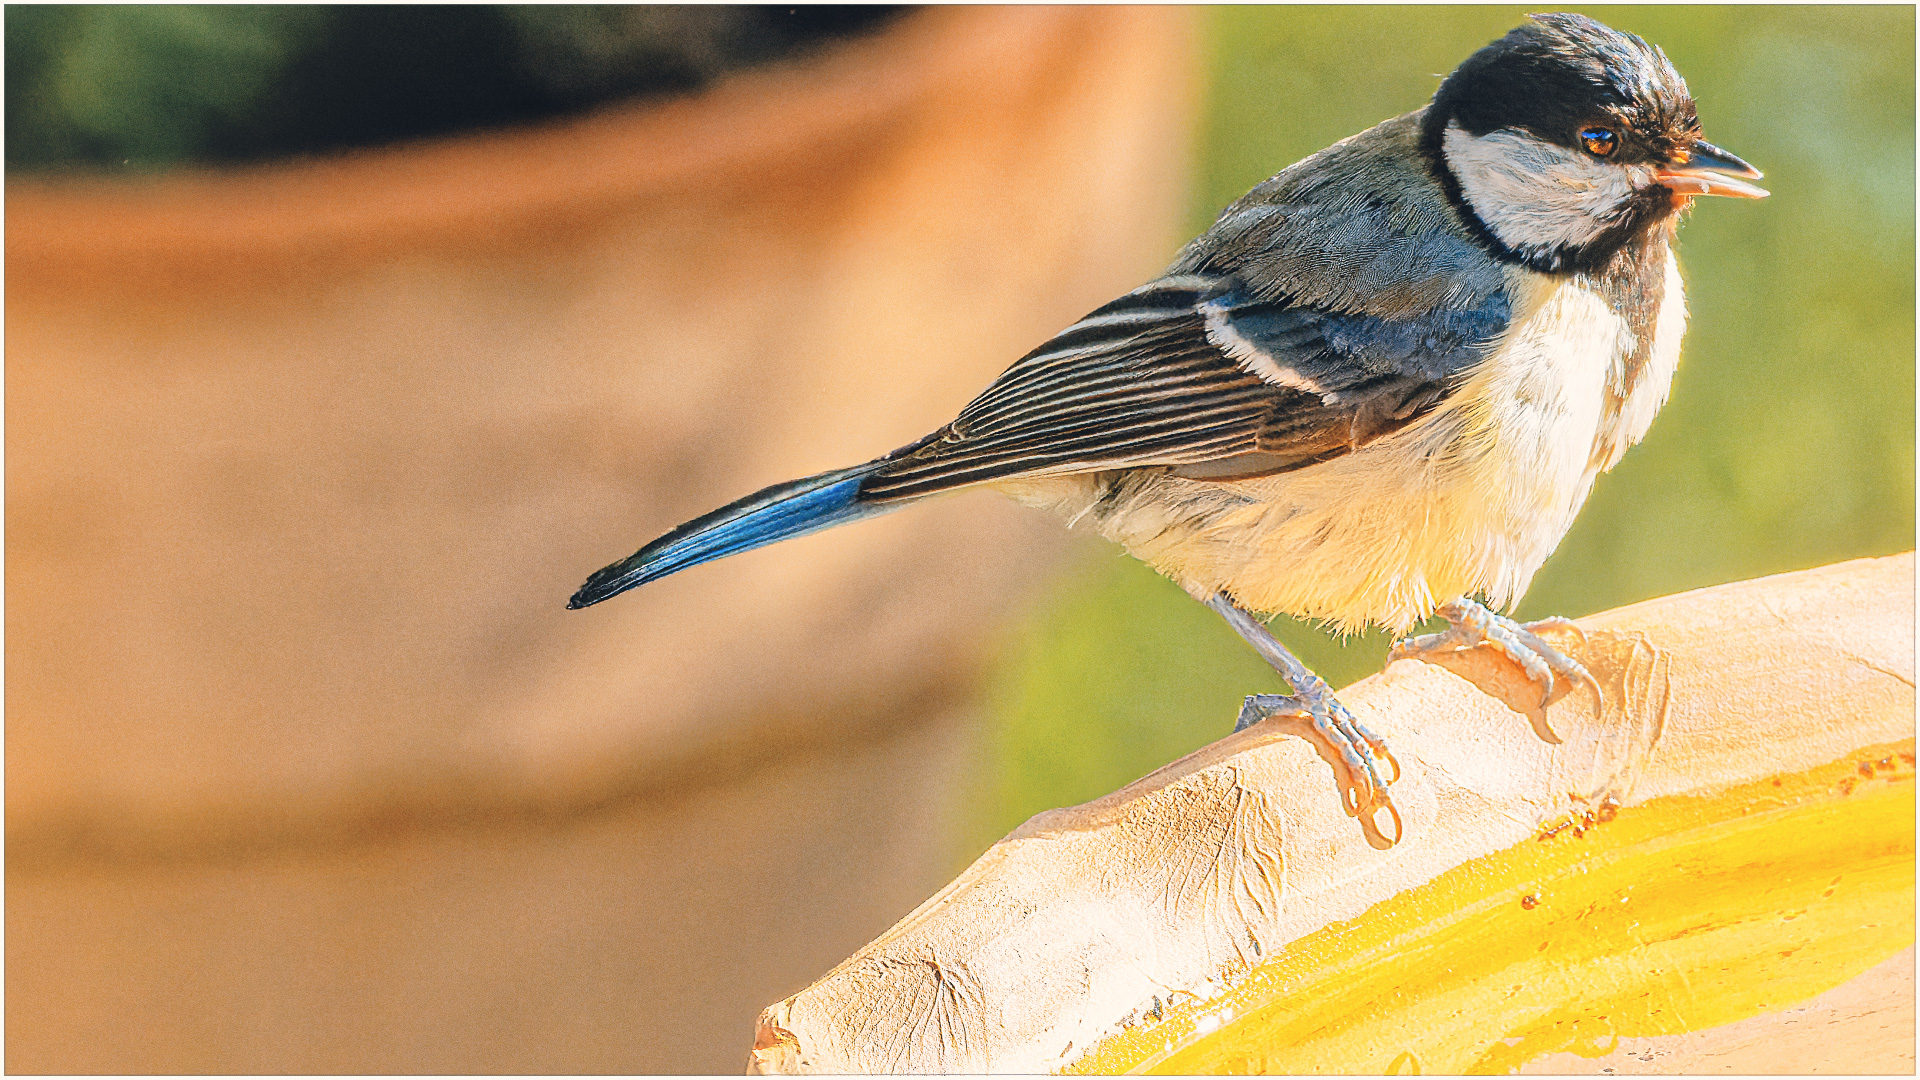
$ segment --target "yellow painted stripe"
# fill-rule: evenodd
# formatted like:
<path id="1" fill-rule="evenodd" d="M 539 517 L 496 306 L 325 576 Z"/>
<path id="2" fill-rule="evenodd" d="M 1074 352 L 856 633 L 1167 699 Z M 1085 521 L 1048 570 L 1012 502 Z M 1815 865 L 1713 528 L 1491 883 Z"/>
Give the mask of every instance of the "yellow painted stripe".
<path id="1" fill-rule="evenodd" d="M 1915 806 L 1913 740 L 1864 750 L 1821 768 L 1750 784 L 1709 797 L 1672 796 L 1621 809 L 1608 821 L 1582 823 L 1461 866 L 1373 907 L 1361 917 L 1305 936 L 1211 1000 L 1185 1002 L 1097 1044 L 1069 1072 L 1306 1073 L 1507 1072 L 1551 1052 L 1606 1055 L 1618 1038 L 1699 1031 L 1785 1008 L 1842 984 L 1914 942 Z"/>

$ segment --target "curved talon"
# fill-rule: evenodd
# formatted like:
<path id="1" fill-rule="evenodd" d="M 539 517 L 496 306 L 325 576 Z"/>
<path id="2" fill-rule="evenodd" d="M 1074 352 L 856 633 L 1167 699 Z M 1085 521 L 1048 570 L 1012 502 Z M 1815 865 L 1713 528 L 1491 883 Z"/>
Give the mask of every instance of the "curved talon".
<path id="1" fill-rule="evenodd" d="M 1591 690 L 1597 701 L 1604 701 L 1603 692 L 1594 676 L 1578 661 L 1566 656 L 1545 643 L 1540 641 L 1540 648 L 1546 655 L 1557 657 L 1565 662 L 1565 666 L 1583 683 Z M 1556 689 L 1560 685 L 1553 675 L 1553 667 L 1549 664 L 1542 664 L 1546 669 L 1540 678 L 1546 687 L 1539 706 L 1543 711 L 1550 702 Z"/>
<path id="2" fill-rule="evenodd" d="M 1391 801 L 1384 796 L 1371 806 L 1372 812 L 1362 819 L 1363 829 L 1379 837 L 1386 842 L 1374 846 L 1385 848 L 1396 846 L 1404 836 L 1404 822 L 1397 809 Z M 1382 809 L 1390 816 L 1395 826 L 1392 836 L 1388 838 L 1385 833 L 1378 829 L 1375 819 Z"/>
<path id="3" fill-rule="evenodd" d="M 1578 665 L 1580 675 L 1587 686 L 1593 693 L 1597 702 L 1604 702 L 1604 694 L 1597 680 L 1584 665 Z"/>
<path id="4" fill-rule="evenodd" d="M 1398 782 L 1402 776 L 1402 771 L 1397 759 L 1383 743 L 1374 747 L 1377 753 L 1392 765 L 1393 771 L 1392 778 L 1386 782 L 1390 786 Z"/>

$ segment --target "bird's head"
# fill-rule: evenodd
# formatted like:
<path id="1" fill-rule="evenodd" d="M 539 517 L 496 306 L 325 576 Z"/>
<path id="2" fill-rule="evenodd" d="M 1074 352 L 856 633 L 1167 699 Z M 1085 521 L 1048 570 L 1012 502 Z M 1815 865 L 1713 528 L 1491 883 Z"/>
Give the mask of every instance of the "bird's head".
<path id="1" fill-rule="evenodd" d="M 1421 145 L 1446 190 L 1476 233 L 1499 255 L 1546 273 L 1596 269 L 1636 236 L 1665 225 L 1697 195 L 1764 197 L 1767 192 L 1743 181 L 1763 175 L 1744 161 L 1702 139 L 1695 103 L 1679 73 L 1660 49 L 1579 14 L 1541 14 L 1469 57 L 1439 87 L 1425 117 Z"/>

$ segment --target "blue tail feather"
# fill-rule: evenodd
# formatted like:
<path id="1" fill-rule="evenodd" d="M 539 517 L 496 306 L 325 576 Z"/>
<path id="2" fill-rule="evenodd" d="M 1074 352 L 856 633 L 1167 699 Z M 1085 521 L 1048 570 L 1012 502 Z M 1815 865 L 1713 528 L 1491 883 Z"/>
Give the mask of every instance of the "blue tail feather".
<path id="1" fill-rule="evenodd" d="M 706 562 L 826 528 L 877 515 L 898 507 L 901 503 L 869 503 L 859 500 L 860 482 L 884 464 L 882 460 L 770 487 L 680 526 L 646 546 L 632 556 L 595 572 L 567 603 L 570 610 L 592 605 L 632 588 Z"/>

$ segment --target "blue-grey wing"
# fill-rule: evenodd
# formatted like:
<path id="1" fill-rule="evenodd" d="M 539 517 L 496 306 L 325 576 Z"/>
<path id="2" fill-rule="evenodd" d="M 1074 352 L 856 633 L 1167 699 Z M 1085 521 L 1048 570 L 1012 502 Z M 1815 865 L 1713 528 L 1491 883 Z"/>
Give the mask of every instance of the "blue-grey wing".
<path id="1" fill-rule="evenodd" d="M 1503 293 L 1467 310 L 1441 309 L 1392 319 L 1326 310 L 1281 299 L 1258 299 L 1230 279 L 1187 275 L 1162 279 L 1098 309 L 1013 365 L 944 429 L 896 456 L 861 484 L 862 500 L 897 500 L 990 480 L 1159 466 L 1198 479 L 1229 479 L 1288 471 L 1345 454 L 1411 422 L 1443 401 L 1507 326 L 1508 310 Z"/>

